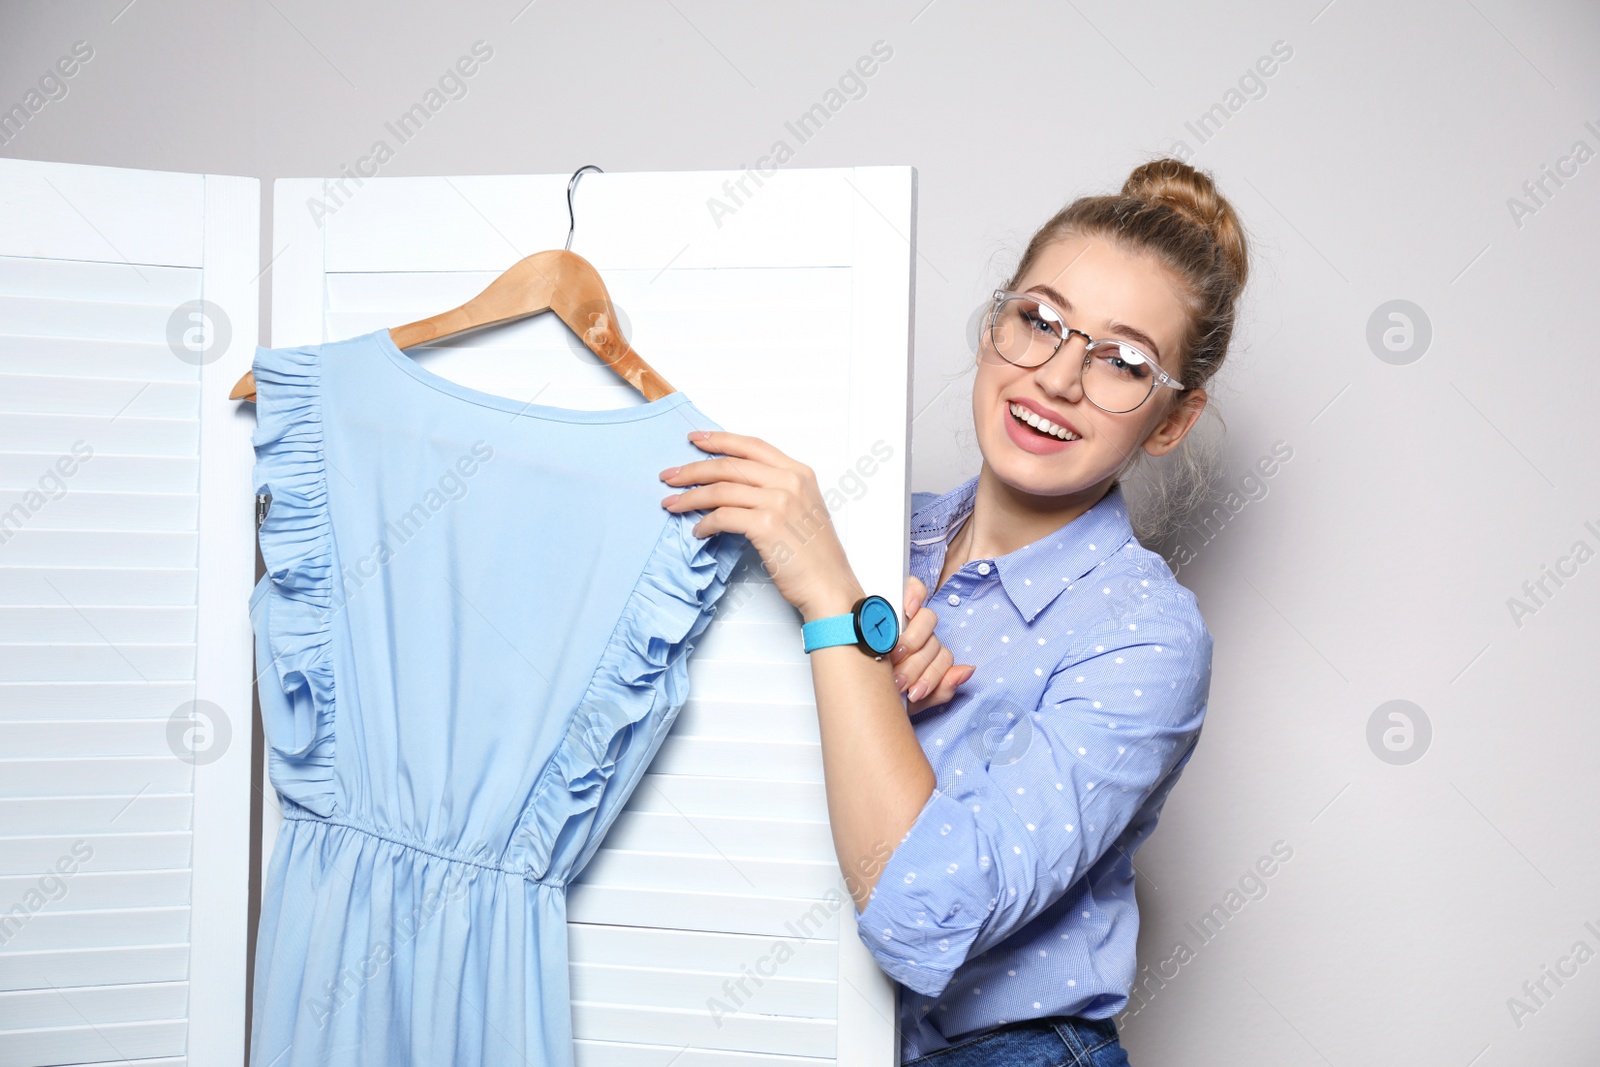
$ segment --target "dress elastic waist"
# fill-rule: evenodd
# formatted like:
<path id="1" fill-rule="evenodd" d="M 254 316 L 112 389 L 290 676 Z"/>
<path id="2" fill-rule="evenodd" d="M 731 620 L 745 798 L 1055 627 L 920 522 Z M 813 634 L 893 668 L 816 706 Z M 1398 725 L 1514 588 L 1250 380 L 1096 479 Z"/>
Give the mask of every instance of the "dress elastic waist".
<path id="1" fill-rule="evenodd" d="M 341 827 L 377 840 L 383 841 L 408 850 L 428 855 L 449 862 L 498 872 L 514 876 L 532 885 L 554 889 L 564 889 L 564 884 L 529 877 L 529 868 L 526 864 L 514 866 L 509 864 L 489 862 L 477 857 L 441 848 L 404 837 L 393 832 L 368 826 L 345 817 L 333 816 L 326 817 L 285 807 L 283 820 Z"/>

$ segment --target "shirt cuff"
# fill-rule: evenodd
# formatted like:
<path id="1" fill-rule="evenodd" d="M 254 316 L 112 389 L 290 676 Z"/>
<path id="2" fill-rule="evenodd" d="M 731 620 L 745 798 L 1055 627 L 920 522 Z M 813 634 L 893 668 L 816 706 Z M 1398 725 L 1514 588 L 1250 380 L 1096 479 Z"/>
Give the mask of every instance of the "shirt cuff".
<path id="1" fill-rule="evenodd" d="M 903 985 L 927 997 L 939 997 L 964 962 L 995 897 L 993 864 L 980 862 L 972 816 L 963 803 L 936 789 L 886 864 L 869 897 L 866 909 L 857 916 L 857 933 L 884 972 Z"/>

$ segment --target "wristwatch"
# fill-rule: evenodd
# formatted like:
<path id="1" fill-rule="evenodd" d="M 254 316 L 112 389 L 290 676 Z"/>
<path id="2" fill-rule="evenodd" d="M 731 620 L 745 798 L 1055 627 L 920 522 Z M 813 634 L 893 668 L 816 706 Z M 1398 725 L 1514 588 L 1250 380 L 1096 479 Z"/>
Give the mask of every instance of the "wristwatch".
<path id="1" fill-rule="evenodd" d="M 897 613 L 891 604 L 882 596 L 870 595 L 858 600 L 850 613 L 817 619 L 802 625 L 803 650 L 807 653 L 826 647 L 855 644 L 878 659 L 894 649 L 900 633 Z"/>

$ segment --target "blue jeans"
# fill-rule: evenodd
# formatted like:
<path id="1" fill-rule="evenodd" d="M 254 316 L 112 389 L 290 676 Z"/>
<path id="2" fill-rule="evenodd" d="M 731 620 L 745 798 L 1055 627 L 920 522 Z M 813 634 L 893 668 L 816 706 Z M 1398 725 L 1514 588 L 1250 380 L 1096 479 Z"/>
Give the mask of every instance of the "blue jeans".
<path id="1" fill-rule="evenodd" d="M 1110 1018 L 1095 1020 L 1069 1016 L 1057 1016 L 1011 1024 L 964 1039 L 955 1045 L 906 1062 L 902 1067 L 1129 1067 L 1129 1060 L 1121 1046 L 1114 1021 Z"/>

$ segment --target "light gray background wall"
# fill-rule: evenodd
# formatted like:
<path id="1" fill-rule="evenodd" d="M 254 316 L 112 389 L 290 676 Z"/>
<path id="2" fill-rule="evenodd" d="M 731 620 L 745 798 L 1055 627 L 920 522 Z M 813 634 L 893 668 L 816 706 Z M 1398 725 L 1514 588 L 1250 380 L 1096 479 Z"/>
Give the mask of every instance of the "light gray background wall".
<path id="1" fill-rule="evenodd" d="M 1183 143 L 1239 208 L 1257 243 L 1243 329 L 1215 401 L 1228 420 L 1218 518 L 1169 542 L 1217 640 L 1210 710 L 1203 741 L 1139 862 L 1147 1007 L 1121 1019 L 1135 1065 L 1578 1064 L 1600 1060 L 1600 861 L 1595 850 L 1600 496 L 1594 461 L 1596 244 L 1600 212 L 1600 6 L 1503 0 L 1182 3 L 827 3 L 789 9 L 697 1 L 324 4 L 310 1 L 8 3 L 0 8 L 0 107 L 10 108 L 82 39 L 94 55 L 0 150 L 11 157 L 262 177 L 336 175 L 359 158 L 480 39 L 494 55 L 379 172 L 406 175 L 737 168 L 788 141 L 792 168 L 907 163 L 919 170 L 914 487 L 943 490 L 976 470 L 964 332 L 974 306 L 1007 273 L 1032 230 L 1074 194 L 1111 190 L 1140 159 Z M 808 142 L 785 129 L 880 40 L 893 54 Z M 1413 303 L 1413 347 L 1397 354 L 1368 341 L 1395 299 Z M 1380 741 L 1392 701 L 1408 701 L 1413 742 L 1396 756 Z M 1279 42 L 1293 54 L 1260 83 L 1240 79 Z M 1228 117 L 1204 144 L 1188 126 L 1219 102 Z M 1257 882 L 1248 873 L 1276 844 L 1293 855 Z M 1249 474 L 1275 448 L 1293 451 L 1268 479 Z M 1194 933 L 1215 904 L 1214 937 Z"/>

